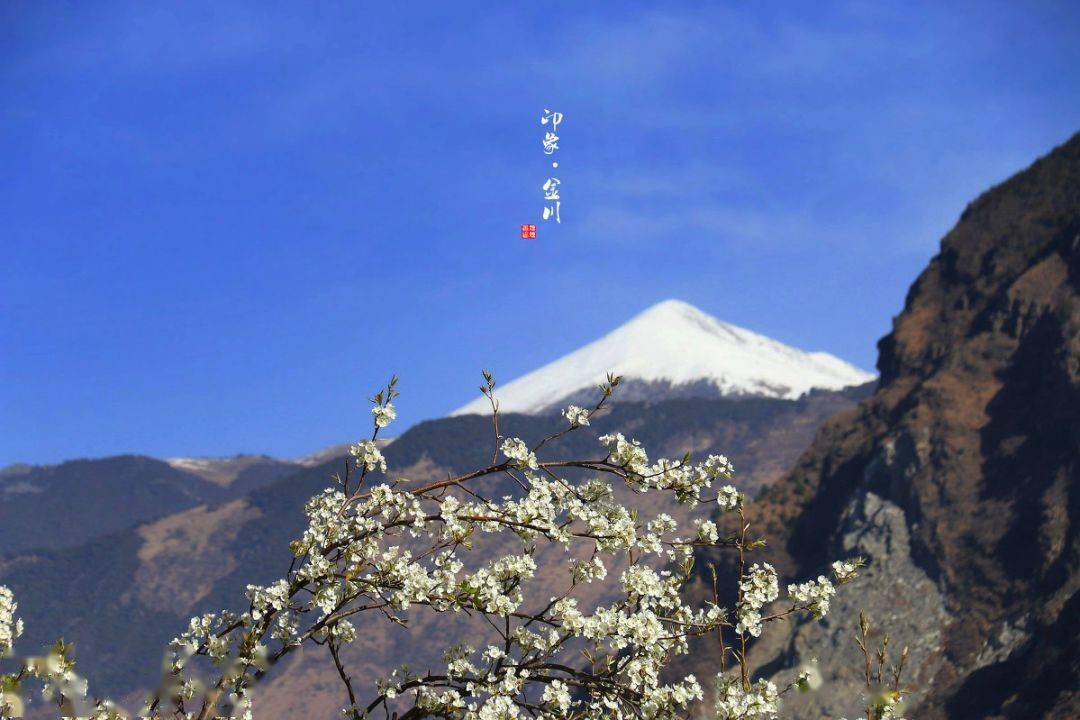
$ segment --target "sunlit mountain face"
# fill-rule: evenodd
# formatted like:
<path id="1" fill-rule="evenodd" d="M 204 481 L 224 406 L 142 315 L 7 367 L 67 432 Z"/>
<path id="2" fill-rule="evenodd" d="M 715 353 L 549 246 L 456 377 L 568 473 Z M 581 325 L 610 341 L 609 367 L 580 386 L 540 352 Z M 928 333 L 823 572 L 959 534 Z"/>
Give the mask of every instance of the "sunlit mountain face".
<path id="1" fill-rule="evenodd" d="M 556 409 L 562 404 L 591 397 L 610 371 L 624 378 L 619 397 L 629 400 L 652 400 L 676 397 L 764 397 L 794 399 L 813 389 L 836 390 L 869 382 L 875 376 L 827 353 L 799 350 L 749 330 L 722 321 L 682 301 L 668 300 L 649 308 L 601 338 L 499 388 L 498 396 L 502 412 L 541 413 Z M 491 412 L 488 400 L 482 397 L 456 410 L 453 415 Z"/>

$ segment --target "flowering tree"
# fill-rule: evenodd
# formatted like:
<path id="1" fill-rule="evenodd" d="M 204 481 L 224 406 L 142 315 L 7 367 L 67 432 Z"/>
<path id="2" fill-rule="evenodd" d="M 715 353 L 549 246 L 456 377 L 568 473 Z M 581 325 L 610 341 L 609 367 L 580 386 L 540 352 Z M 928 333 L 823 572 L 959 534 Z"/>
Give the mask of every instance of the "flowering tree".
<path id="1" fill-rule="evenodd" d="M 486 372 L 482 391 L 492 403 L 495 446 L 489 466 L 427 484 L 371 481 L 388 469 L 376 439 L 395 416 L 396 379 L 373 398 L 371 436 L 351 446 L 352 459 L 331 486 L 306 504 L 307 528 L 291 545 L 293 561 L 284 577 L 266 586 L 247 586 L 247 611 L 200 615 L 171 643 L 164 680 L 140 715 L 155 718 L 252 717 L 252 686 L 284 658 L 305 644 L 325 647 L 338 672 L 349 718 L 543 718 L 688 718 L 705 695 L 696 676 L 670 678 L 664 670 L 695 636 L 715 636 L 721 650 L 712 716 L 721 719 L 774 717 L 783 694 L 809 681 L 804 675 L 783 691 L 767 680 L 751 680 L 746 647 L 768 624 L 797 613 L 825 616 L 836 587 L 854 579 L 859 561 L 834 562 L 831 574 L 789 587 L 782 607 L 776 572 L 769 564 L 748 559 L 762 543 L 749 538 L 743 496 L 729 483 L 734 471 L 726 457 L 649 461 L 644 447 L 620 434 L 602 435 L 596 456 L 585 459 L 540 459 L 544 447 L 557 438 L 587 424 L 608 400 L 620 379 L 610 375 L 594 408 L 567 407 L 565 429 L 532 445 L 500 435 L 494 379 Z M 366 612 L 404 626 L 416 611 L 471 614 L 488 620 L 497 640 L 483 649 L 460 644 L 447 648 L 440 670 L 419 675 L 404 668 L 366 687 L 354 681 L 341 657 L 344 645 L 363 642 L 350 620 Z M 109 702 L 86 699 L 86 687 L 74 671 L 68 647 L 59 642 L 45 657 L 25 658 L 17 671 L 2 676 L 1 718 L 20 713 L 23 684 L 36 679 L 62 716 L 117 718 L 124 714 Z M 697 548 L 722 548 L 738 554 L 737 592 L 726 609 L 717 595 L 701 606 L 685 604 L 681 590 L 691 577 Z M 668 515 L 617 503 L 612 483 L 622 483 L 634 493 L 667 493 L 684 506 L 706 509 L 686 532 Z M 23 628 L 10 590 L 0 587 L 0 655 L 9 655 Z M 546 544 L 565 547 L 561 586 L 537 588 L 537 550 Z M 617 572 L 618 595 L 609 601 L 585 603 L 581 589 Z M 509 553 L 476 558 L 474 538 L 502 535 Z M 500 498 L 486 497 L 484 479 L 500 478 L 517 490 Z M 713 518 L 718 511 L 737 518 L 737 531 L 723 538 Z M 868 717 L 890 717 L 892 701 L 868 709 Z"/>

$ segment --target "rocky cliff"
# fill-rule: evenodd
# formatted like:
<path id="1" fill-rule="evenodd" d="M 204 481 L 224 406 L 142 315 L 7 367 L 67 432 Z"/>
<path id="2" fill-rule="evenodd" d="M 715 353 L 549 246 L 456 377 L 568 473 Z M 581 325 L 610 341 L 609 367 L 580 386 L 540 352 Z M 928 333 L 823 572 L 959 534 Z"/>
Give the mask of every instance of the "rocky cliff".
<path id="1" fill-rule="evenodd" d="M 753 658 L 759 674 L 783 676 L 815 656 L 829 686 L 798 702 L 802 717 L 836 717 L 857 711 L 862 662 L 853 641 L 860 608 L 892 635 L 894 646 L 911 645 L 913 694 L 905 714 L 917 718 L 1080 717 L 1080 325 L 1080 134 L 1027 169 L 973 201 L 911 290 L 890 334 L 879 343 L 879 390 L 855 410 L 826 424 L 788 477 L 766 489 L 753 511 L 758 525 L 774 543 L 772 558 L 787 576 L 816 575 L 830 558 L 861 553 L 871 561 L 863 580 L 841 595 L 828 622 L 792 625 L 754 647 Z M 708 648 L 702 648 L 697 664 L 709 665 Z"/>

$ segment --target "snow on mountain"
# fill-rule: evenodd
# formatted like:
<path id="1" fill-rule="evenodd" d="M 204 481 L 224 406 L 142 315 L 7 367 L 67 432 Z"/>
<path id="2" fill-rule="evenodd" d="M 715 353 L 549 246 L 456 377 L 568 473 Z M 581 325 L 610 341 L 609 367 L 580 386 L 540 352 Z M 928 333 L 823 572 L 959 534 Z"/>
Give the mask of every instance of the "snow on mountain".
<path id="1" fill-rule="evenodd" d="M 501 412 L 541 413 L 553 409 L 602 383 L 608 371 L 623 376 L 629 386 L 636 386 L 637 399 L 660 395 L 760 396 L 793 399 L 815 388 L 835 390 L 871 381 L 875 376 L 825 352 L 806 352 L 717 319 L 682 301 L 668 300 L 651 307 L 603 337 L 528 374 L 495 389 Z M 481 397 L 454 411 L 452 415 L 491 412 L 487 398 Z"/>
<path id="2" fill-rule="evenodd" d="M 279 459 L 264 455 L 239 454 L 231 457 L 175 457 L 167 458 L 163 461 L 176 469 L 196 475 L 208 481 L 223 487 L 227 487 L 243 472 L 253 467 L 261 465 L 291 465 L 291 461 Z"/>

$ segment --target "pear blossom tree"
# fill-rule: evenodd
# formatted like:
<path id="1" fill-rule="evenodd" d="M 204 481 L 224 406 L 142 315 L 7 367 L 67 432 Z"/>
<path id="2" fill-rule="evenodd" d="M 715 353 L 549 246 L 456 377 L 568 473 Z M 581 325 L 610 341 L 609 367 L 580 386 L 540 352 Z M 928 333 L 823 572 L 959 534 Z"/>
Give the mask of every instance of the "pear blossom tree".
<path id="1" fill-rule="evenodd" d="M 293 560 L 280 579 L 265 586 L 249 585 L 244 612 L 221 611 L 195 617 L 170 646 L 161 685 L 149 697 L 139 717 L 193 720 L 252 717 L 255 686 L 282 661 L 304 645 L 325 648 L 342 684 L 343 716 L 352 720 L 442 718 L 481 720 L 536 718 L 540 720 L 602 718 L 662 720 L 708 716 L 722 720 L 770 718 L 780 715 L 782 695 L 808 685 L 804 675 L 782 690 L 769 680 L 751 678 L 747 647 L 770 624 L 795 615 L 825 616 L 837 588 L 855 579 L 858 559 L 838 560 L 830 575 L 789 586 L 781 606 L 777 571 L 766 562 L 750 562 L 761 541 L 750 537 L 744 507 L 748 499 L 731 484 L 735 469 L 725 456 L 650 460 L 641 444 L 618 433 L 601 436 L 596 452 L 588 458 L 547 458 L 550 442 L 591 423 L 620 382 L 610 374 L 593 408 L 567 407 L 564 429 L 531 445 L 518 438 L 501 436 L 494 380 L 486 371 L 481 391 L 491 402 L 495 442 L 488 466 L 428 483 L 384 479 L 388 466 L 378 444 L 379 433 L 395 419 L 396 378 L 372 398 L 372 433 L 351 446 L 351 457 L 333 485 L 306 502 L 307 528 L 289 545 Z M 496 640 L 484 648 L 460 643 L 445 649 L 441 666 L 418 675 L 404 667 L 372 683 L 360 683 L 348 670 L 342 649 L 365 641 L 352 622 L 365 613 L 407 627 L 412 612 L 466 614 L 487 619 Z M 59 643 L 43 657 L 24 657 L 16 670 L 0 676 L 0 718 L 19 716 L 34 682 L 60 717 L 127 718 L 119 706 L 92 697 L 74 669 L 69 646 Z M 738 573 L 734 597 L 688 605 L 683 589 L 692 578 L 695 552 L 704 549 L 736 553 Z M 671 660 L 688 652 L 690 640 L 711 636 L 720 644 L 720 666 L 712 679 L 714 704 L 703 716 L 703 681 L 693 675 L 671 678 Z M 664 512 L 648 513 L 649 502 L 631 508 L 616 500 L 615 483 L 638 495 L 657 492 L 701 513 L 686 529 Z M 0 586 L 0 656 L 11 656 L 22 627 L 11 591 Z M 546 545 L 564 548 L 560 587 L 538 581 L 537 552 Z M 618 578 L 616 596 L 586 603 L 580 591 L 610 575 Z M 499 555 L 476 557 L 475 540 L 501 535 Z M 499 498 L 485 495 L 485 478 L 516 490 Z M 722 536 L 716 514 L 730 514 L 737 531 Z M 892 717 L 894 704 L 867 708 L 870 719 Z"/>

